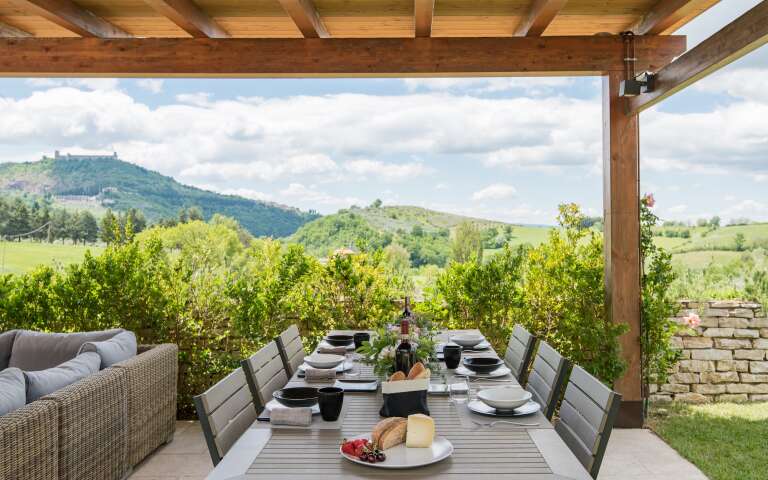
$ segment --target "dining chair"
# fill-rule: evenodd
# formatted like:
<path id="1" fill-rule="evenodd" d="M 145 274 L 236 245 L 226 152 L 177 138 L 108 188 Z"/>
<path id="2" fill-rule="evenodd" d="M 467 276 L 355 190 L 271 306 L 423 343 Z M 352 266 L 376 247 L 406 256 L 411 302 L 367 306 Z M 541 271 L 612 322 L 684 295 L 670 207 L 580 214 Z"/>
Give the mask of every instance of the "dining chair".
<path id="1" fill-rule="evenodd" d="M 284 386 L 288 381 L 290 377 L 285 370 L 284 363 L 276 342 L 272 341 L 248 358 L 241 361 L 242 368 L 257 411 L 261 411 L 272 398 L 274 392 Z"/>
<path id="2" fill-rule="evenodd" d="M 533 357 L 533 353 L 536 345 L 536 337 L 519 324 L 515 324 L 506 351 L 504 358 L 506 364 L 518 381 L 521 386 L 525 386 Z"/>
<path id="3" fill-rule="evenodd" d="M 621 395 L 611 390 L 579 366 L 574 366 L 568 382 L 563 400 L 560 407 L 559 419 L 555 426 L 556 431 L 574 454 L 589 472 L 592 478 L 597 478 L 600 467 L 621 402 Z"/>
<path id="4" fill-rule="evenodd" d="M 547 419 L 551 420 L 561 396 L 570 367 L 571 363 L 554 349 L 546 341 L 540 341 L 532 367 L 525 389 L 532 393 L 533 399 L 541 405 L 542 411 Z"/>
<path id="5" fill-rule="evenodd" d="M 242 368 L 238 368 L 203 393 L 192 398 L 194 403 L 212 461 L 215 466 L 219 463 L 233 445 L 248 429 L 257 420 L 257 411 L 250 391 L 247 385 L 245 373 Z"/>
<path id="6" fill-rule="evenodd" d="M 279 335 L 275 340 L 277 343 L 284 366 L 289 378 L 295 374 L 297 369 L 304 361 L 305 353 L 303 342 L 298 327 L 294 324 Z"/>

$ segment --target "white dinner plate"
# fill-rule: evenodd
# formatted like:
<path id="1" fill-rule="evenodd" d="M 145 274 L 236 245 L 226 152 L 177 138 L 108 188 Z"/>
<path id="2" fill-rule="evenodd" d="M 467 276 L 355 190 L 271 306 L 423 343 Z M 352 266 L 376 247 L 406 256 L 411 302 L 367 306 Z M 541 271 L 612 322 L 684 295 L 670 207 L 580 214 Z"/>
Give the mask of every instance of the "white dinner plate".
<path id="1" fill-rule="evenodd" d="M 314 368 L 325 369 L 333 368 L 345 361 L 345 355 L 315 353 L 304 358 L 304 363 L 309 365 Z"/>
<path id="2" fill-rule="evenodd" d="M 350 361 L 345 361 L 334 368 L 336 372 L 342 373 L 352 369 L 354 363 Z M 303 373 L 307 368 L 314 368 L 307 364 L 308 363 L 304 363 L 298 367 L 298 371 Z"/>
<path id="3" fill-rule="evenodd" d="M 431 447 L 427 448 L 407 448 L 404 443 L 383 451 L 386 456 L 386 460 L 382 462 L 371 463 L 362 461 L 359 458 L 345 454 L 339 447 L 339 452 L 343 457 L 352 462 L 374 468 L 389 469 L 404 469 L 415 468 L 430 465 L 441 461 L 452 455 L 454 448 L 450 441 L 441 436 L 436 436 Z M 371 434 L 355 436 L 351 440 L 363 438 L 370 440 Z"/>
<path id="4" fill-rule="evenodd" d="M 512 410 L 498 410 L 486 404 L 480 400 L 473 400 L 466 405 L 470 411 L 483 415 L 498 417 L 516 417 L 534 414 L 540 410 L 540 405 L 534 401 L 530 401 L 522 406 Z"/>
<path id="5" fill-rule="evenodd" d="M 335 347 L 324 340 L 323 340 L 319 343 L 318 348 L 322 347 L 332 349 L 338 347 Z M 354 342 L 346 346 L 346 350 L 350 351 L 354 351 L 355 347 Z"/>
<path id="6" fill-rule="evenodd" d="M 487 374 L 481 374 L 474 372 L 463 365 L 460 365 L 455 371 L 455 375 L 472 377 L 473 378 L 495 378 L 505 376 L 511 373 L 511 370 L 507 367 L 503 365 L 491 372 Z"/>

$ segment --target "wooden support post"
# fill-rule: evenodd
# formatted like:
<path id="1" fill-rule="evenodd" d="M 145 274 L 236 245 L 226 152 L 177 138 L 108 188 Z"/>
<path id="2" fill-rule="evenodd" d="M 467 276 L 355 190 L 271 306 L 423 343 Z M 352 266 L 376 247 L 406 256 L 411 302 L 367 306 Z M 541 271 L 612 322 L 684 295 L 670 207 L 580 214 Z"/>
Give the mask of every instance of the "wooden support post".
<path id="1" fill-rule="evenodd" d="M 622 394 L 622 402 L 616 426 L 631 428 L 642 427 L 644 419 L 641 366 L 640 269 L 639 210 L 639 119 L 637 114 L 627 113 L 625 98 L 619 97 L 619 84 L 623 77 L 622 72 L 614 71 L 603 77 L 603 158 L 604 200 L 605 276 L 608 313 L 613 322 L 628 324 L 629 330 L 620 339 L 623 357 L 627 364 L 626 373 L 615 383 L 615 389 Z"/>

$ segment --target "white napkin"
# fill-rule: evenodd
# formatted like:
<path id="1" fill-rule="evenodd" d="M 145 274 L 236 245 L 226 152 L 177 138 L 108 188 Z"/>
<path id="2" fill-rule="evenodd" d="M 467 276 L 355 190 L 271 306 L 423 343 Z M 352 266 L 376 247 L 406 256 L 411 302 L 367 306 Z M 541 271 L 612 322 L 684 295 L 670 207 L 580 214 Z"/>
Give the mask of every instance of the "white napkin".
<path id="1" fill-rule="evenodd" d="M 320 369 L 309 367 L 304 370 L 306 382 L 322 382 L 335 381 L 337 372 L 335 368 L 331 369 Z"/>
<path id="2" fill-rule="evenodd" d="M 346 355 L 347 351 L 347 347 L 341 346 L 337 347 L 320 345 L 317 349 L 317 353 L 330 354 Z"/>
<path id="3" fill-rule="evenodd" d="M 279 408 L 270 411 L 270 423 L 276 425 L 303 426 L 309 426 L 312 422 L 312 415 L 311 408 L 307 407 L 301 407 L 299 408 Z"/>

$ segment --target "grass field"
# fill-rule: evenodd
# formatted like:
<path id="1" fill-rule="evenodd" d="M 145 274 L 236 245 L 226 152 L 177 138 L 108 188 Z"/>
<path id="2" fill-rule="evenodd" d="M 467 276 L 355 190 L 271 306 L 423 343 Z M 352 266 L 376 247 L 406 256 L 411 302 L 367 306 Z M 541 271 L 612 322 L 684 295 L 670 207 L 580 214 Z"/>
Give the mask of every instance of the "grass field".
<path id="1" fill-rule="evenodd" d="M 745 248 L 749 249 L 758 248 L 768 248 L 768 223 L 757 223 L 749 225 L 727 226 L 712 230 L 707 227 L 657 227 L 656 232 L 689 230 L 691 237 L 687 238 L 659 236 L 654 238 L 656 244 L 676 253 L 679 252 L 713 250 L 735 250 L 737 234 L 742 234 L 745 239 Z"/>
<path id="2" fill-rule="evenodd" d="M 31 242 L 14 242 L 0 241 L 0 273 L 24 273 L 41 264 L 50 265 L 58 264 L 63 265 L 81 261 L 87 249 L 96 255 L 103 250 L 102 246 L 91 245 L 87 246 L 56 243 L 54 244 Z"/>
<path id="3" fill-rule="evenodd" d="M 649 424 L 654 431 L 684 457 L 696 465 L 712 480 L 765 480 L 768 476 L 765 462 L 766 444 L 768 437 L 768 403 L 736 404 L 721 403 L 704 405 L 682 405 L 674 404 L 662 407 L 658 406 L 652 409 Z"/>
<path id="4" fill-rule="evenodd" d="M 708 251 L 695 251 L 673 254 L 673 263 L 677 266 L 682 266 L 694 269 L 701 269 L 705 268 L 711 264 L 726 264 L 738 259 L 745 254 L 750 254 L 747 252 L 725 251 Z"/>

